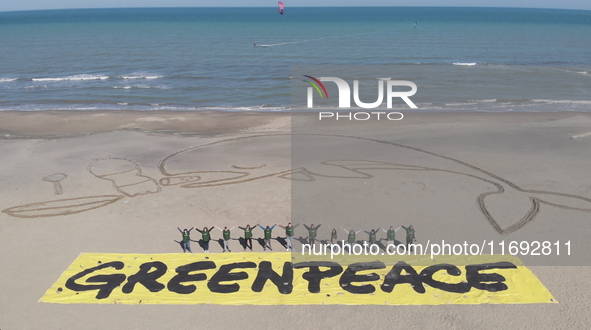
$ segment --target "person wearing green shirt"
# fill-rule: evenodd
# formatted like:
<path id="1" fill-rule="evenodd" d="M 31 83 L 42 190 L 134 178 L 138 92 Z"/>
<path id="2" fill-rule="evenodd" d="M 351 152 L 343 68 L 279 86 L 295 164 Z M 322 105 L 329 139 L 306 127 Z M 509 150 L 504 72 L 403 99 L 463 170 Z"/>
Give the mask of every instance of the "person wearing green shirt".
<path id="1" fill-rule="evenodd" d="M 308 236 L 309 244 L 312 245 L 315 243 L 315 240 L 317 236 L 317 231 L 321 224 L 315 227 L 314 224 L 311 224 L 310 227 L 309 227 L 304 224 L 304 226 L 308 231 Z"/>
<path id="2" fill-rule="evenodd" d="M 231 230 L 235 228 L 236 226 L 230 227 L 232 228 L 225 227 L 222 229 L 216 225 L 215 227 L 219 230 L 222 231 L 224 246 L 223 252 L 227 252 L 225 251 L 231 252 L 229 245 L 229 242 L 231 238 L 230 235 Z"/>
<path id="3" fill-rule="evenodd" d="M 287 246 L 286 251 L 290 250 L 295 251 L 293 247 L 294 228 L 295 229 L 300 224 L 293 225 L 289 222 L 287 226 L 278 225 L 282 228 L 286 230 L 286 242 Z"/>
<path id="4" fill-rule="evenodd" d="M 272 235 L 272 231 L 275 227 L 278 224 L 276 224 L 271 227 L 267 225 L 268 226 L 264 227 L 260 225 L 259 226 L 264 232 L 264 251 L 266 251 L 267 245 L 272 252 L 271 239 Z"/>
<path id="5" fill-rule="evenodd" d="M 210 233 L 214 228 L 215 227 L 211 227 L 209 230 L 207 227 L 204 227 L 203 230 L 199 230 L 198 228 L 194 228 L 202 234 L 202 238 L 204 251 L 205 253 L 209 253 L 209 244 L 211 239 L 211 235 Z"/>
<path id="6" fill-rule="evenodd" d="M 178 226 L 177 228 L 182 235 L 181 247 L 182 247 L 184 253 L 188 250 L 191 254 L 192 252 L 190 246 L 190 233 L 194 228 L 195 227 L 191 227 L 191 228 L 187 230 L 185 227 L 185 229 L 181 231 L 181 230 Z"/>
<path id="7" fill-rule="evenodd" d="M 254 226 L 254 228 L 250 228 L 252 227 L 248 224 L 247 223 L 246 227 L 240 227 L 240 226 L 237 228 L 244 230 L 244 238 L 245 242 L 244 247 L 244 251 L 246 251 L 247 246 L 252 252 L 252 230 L 257 227 L 259 225 L 258 224 Z"/>
<path id="8" fill-rule="evenodd" d="M 410 251 L 412 251 L 412 248 L 409 246 L 414 242 L 416 242 L 415 231 L 413 226 L 411 224 L 408 228 L 403 226 L 400 227 L 406 230 L 406 244 L 408 250 L 410 248 L 409 252 Z"/>
<path id="9" fill-rule="evenodd" d="M 402 228 L 400 227 L 394 229 L 393 226 L 389 226 L 391 227 L 387 230 L 383 229 L 381 230 L 386 233 L 387 237 L 387 245 L 395 245 L 395 232 Z"/>
<path id="10" fill-rule="evenodd" d="M 356 231 L 356 232 L 353 230 L 347 231 L 346 229 L 342 228 L 340 229 L 343 229 L 348 235 L 347 243 L 349 247 L 349 251 L 352 252 L 353 247 L 353 243 L 354 245 L 356 241 L 356 234 L 360 233 L 363 230 Z"/>
<path id="11" fill-rule="evenodd" d="M 336 244 L 338 244 L 337 230 L 334 228 L 331 229 L 330 225 L 329 227 L 328 225 L 329 230 L 331 230 L 330 238 L 331 250 L 333 250 L 334 249 Z"/>
<path id="12" fill-rule="evenodd" d="M 331 231 L 331 236 L 330 240 L 331 244 L 337 244 L 338 242 L 337 231 L 334 227 Z M 331 229 L 329 225 L 329 230 Z"/>
<path id="13" fill-rule="evenodd" d="M 370 245 L 378 243 L 377 242 L 377 232 L 381 230 L 381 228 L 377 228 L 379 229 L 372 229 L 369 231 L 363 231 L 369 235 L 369 239 L 368 241 Z"/>

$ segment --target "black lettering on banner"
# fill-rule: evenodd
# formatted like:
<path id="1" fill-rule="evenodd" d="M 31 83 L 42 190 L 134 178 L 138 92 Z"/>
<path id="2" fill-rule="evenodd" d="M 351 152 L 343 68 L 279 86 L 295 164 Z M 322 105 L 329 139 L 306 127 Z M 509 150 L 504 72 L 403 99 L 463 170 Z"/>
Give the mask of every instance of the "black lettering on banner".
<path id="1" fill-rule="evenodd" d="M 85 285 L 76 283 L 77 280 L 97 270 L 111 267 L 120 270 L 124 268 L 124 263 L 120 261 L 113 261 L 85 270 L 69 278 L 66 282 L 65 286 L 72 291 L 82 291 L 99 290 L 96 296 L 96 299 L 103 299 L 108 297 L 115 288 L 125 281 L 127 275 L 121 274 L 101 275 L 97 275 L 90 277 L 85 281 L 89 283 L 99 283 L 103 282 L 103 284 L 89 285 Z"/>
<path id="2" fill-rule="evenodd" d="M 220 284 L 220 282 L 233 281 L 243 280 L 248 278 L 248 274 L 245 272 L 230 273 L 233 269 L 240 268 L 256 268 L 256 264 L 253 262 L 241 262 L 237 263 L 234 263 L 221 266 L 217 272 L 213 275 L 207 285 L 211 292 L 222 293 L 231 293 L 239 291 L 240 285 L 236 283 L 225 285 Z"/>
<path id="3" fill-rule="evenodd" d="M 359 275 L 355 273 L 364 270 L 378 269 L 382 269 L 386 268 L 385 263 L 378 261 L 374 261 L 376 262 L 358 263 L 350 264 L 340 278 L 339 283 L 342 288 L 346 291 L 357 294 L 367 294 L 375 292 L 375 286 L 370 284 L 358 286 L 350 284 L 353 282 L 360 282 L 375 281 L 380 279 L 380 275 L 373 273 L 366 275 Z"/>
<path id="4" fill-rule="evenodd" d="M 283 268 L 283 275 L 281 276 L 272 269 L 272 263 L 268 261 L 262 261 L 259 265 L 259 270 L 256 278 L 252 285 L 251 289 L 255 292 L 261 292 L 268 279 L 277 287 L 278 291 L 282 294 L 290 294 L 293 290 L 293 266 L 291 262 L 285 262 Z"/>
<path id="5" fill-rule="evenodd" d="M 327 278 L 333 277 L 341 273 L 343 269 L 339 264 L 334 262 L 318 261 L 313 261 L 311 262 L 306 262 L 296 263 L 293 267 L 297 269 L 302 268 L 309 268 L 309 271 L 304 273 L 302 277 L 309 282 L 308 287 L 308 291 L 311 293 L 320 293 L 320 283 L 322 279 Z M 318 267 L 327 267 L 331 269 L 324 271 L 320 271 Z"/>
<path id="6" fill-rule="evenodd" d="M 408 264 L 402 261 L 401 262 L 396 263 L 388 274 L 387 274 L 383 283 L 381 286 L 382 291 L 389 293 L 393 291 L 394 287 L 398 284 L 409 283 L 417 293 L 425 293 L 425 289 L 423 285 L 420 277 L 414 268 Z M 406 275 L 401 275 L 402 271 L 406 271 Z"/>
<path id="7" fill-rule="evenodd" d="M 177 267 L 176 270 L 177 274 L 169 281 L 167 287 L 169 291 L 181 294 L 190 294 L 196 290 L 196 286 L 192 284 L 185 286 L 181 284 L 182 282 L 202 281 L 207 279 L 207 275 L 202 273 L 196 274 L 189 274 L 190 272 L 202 270 L 215 269 L 217 265 L 212 261 L 201 261 Z"/>
<path id="8" fill-rule="evenodd" d="M 437 265 L 430 266 L 422 270 L 420 274 L 422 278 L 422 282 L 434 288 L 442 290 L 447 292 L 462 293 L 470 292 L 471 286 L 469 283 L 447 283 L 439 281 L 433 279 L 433 275 L 437 272 L 441 270 L 446 270 L 448 275 L 457 276 L 461 275 L 461 270 L 457 267 L 453 265 L 449 264 L 439 264 Z"/>
<path id="9" fill-rule="evenodd" d="M 166 273 L 168 267 L 163 263 L 159 261 L 144 263 L 139 267 L 139 271 L 135 274 L 128 277 L 127 282 L 122 288 L 122 292 L 127 294 L 131 293 L 134 289 L 136 283 L 140 283 L 145 287 L 151 292 L 158 292 L 164 289 L 165 285 L 156 281 L 159 278 Z M 153 267 L 156 270 L 149 272 Z"/>
<path id="10" fill-rule="evenodd" d="M 474 288 L 491 292 L 504 291 L 508 289 L 507 285 L 503 283 L 506 279 L 504 276 L 496 273 L 489 274 L 485 273 L 478 273 L 482 270 L 497 269 L 508 269 L 517 268 L 517 266 L 509 262 L 498 262 L 496 263 L 491 263 L 476 265 L 470 265 L 466 266 L 466 275 L 468 283 Z M 486 282 L 495 282 L 493 283 L 484 283 Z"/>

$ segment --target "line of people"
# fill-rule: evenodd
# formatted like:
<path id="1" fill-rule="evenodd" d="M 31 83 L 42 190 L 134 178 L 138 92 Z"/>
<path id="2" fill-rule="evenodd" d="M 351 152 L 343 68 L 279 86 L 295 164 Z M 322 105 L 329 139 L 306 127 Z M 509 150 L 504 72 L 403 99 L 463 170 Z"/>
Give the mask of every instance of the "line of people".
<path id="1" fill-rule="evenodd" d="M 201 230 L 193 227 L 182 230 L 177 227 L 182 236 L 182 240 L 179 242 L 184 252 L 192 252 L 190 245 L 191 240 L 190 236 L 190 232 L 194 229 L 201 233 L 201 243 L 205 253 L 209 253 L 210 242 L 212 241 L 211 231 L 215 228 L 222 232 L 223 252 L 230 251 L 231 231 L 237 227 L 245 232 L 242 237 L 244 252 L 247 248 L 253 252 L 252 238 L 253 240 L 253 230 L 259 228 L 263 230 L 263 248 L 265 252 L 268 249 L 273 251 L 271 242 L 273 229 L 278 226 L 285 230 L 285 245 L 286 251 L 295 251 L 294 246 L 294 236 L 295 230 L 300 224 L 293 225 L 289 223 L 285 226 L 277 224 L 264 226 L 257 224 L 252 227 L 248 224 L 244 227 L 238 226 L 220 228 L 217 225 L 210 228 L 205 227 Z M 407 227 L 401 226 L 395 229 L 392 225 L 388 230 L 380 228 L 364 231 L 368 236 L 367 242 L 370 244 L 376 244 L 383 239 L 377 239 L 378 232 L 383 231 L 386 235 L 387 245 L 396 245 L 395 234 L 401 228 L 406 231 L 406 244 L 408 248 L 416 239 L 414 227 L 411 225 Z M 318 230 L 323 224 L 316 225 L 312 224 L 310 226 L 303 224 L 308 232 L 307 242 L 311 245 L 315 244 L 318 234 Z M 347 244 L 351 249 L 357 241 L 357 236 L 362 230 L 355 231 L 352 229 L 348 230 L 339 226 L 347 235 Z M 330 231 L 330 244 L 338 244 L 338 233 L 337 228 L 332 228 L 328 227 Z"/>

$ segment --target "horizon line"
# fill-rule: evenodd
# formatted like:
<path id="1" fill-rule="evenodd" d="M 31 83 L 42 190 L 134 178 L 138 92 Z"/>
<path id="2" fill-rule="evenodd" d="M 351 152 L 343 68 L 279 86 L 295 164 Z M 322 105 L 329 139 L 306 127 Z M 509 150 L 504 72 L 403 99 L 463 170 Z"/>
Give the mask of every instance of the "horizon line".
<path id="1" fill-rule="evenodd" d="M 577 11 L 591 11 L 591 9 L 556 8 L 548 7 L 517 7 L 495 6 L 425 6 L 374 6 L 370 5 L 348 6 L 299 6 L 291 6 L 288 8 L 469 8 L 492 9 L 519 9 L 542 10 L 554 10 Z M 211 9 L 218 8 L 222 8 L 226 9 L 231 8 L 243 9 L 250 8 L 277 8 L 274 6 L 193 6 L 189 7 L 183 6 L 159 6 L 139 7 L 103 7 L 81 8 L 57 8 L 35 9 L 7 10 L 0 10 L 0 13 L 19 12 L 44 11 L 75 10 L 102 10 L 125 9 L 189 9 L 206 8 Z"/>

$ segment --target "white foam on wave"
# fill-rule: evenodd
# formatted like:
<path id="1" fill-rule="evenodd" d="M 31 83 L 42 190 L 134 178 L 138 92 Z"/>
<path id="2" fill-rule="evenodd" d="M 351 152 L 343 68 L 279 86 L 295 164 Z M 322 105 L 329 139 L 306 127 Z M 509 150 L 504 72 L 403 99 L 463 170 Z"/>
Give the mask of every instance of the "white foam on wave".
<path id="1" fill-rule="evenodd" d="M 0 78 L 0 82 L 9 82 L 17 80 L 19 78 Z"/>
<path id="2" fill-rule="evenodd" d="M 81 74 L 77 75 L 74 75 L 65 77 L 47 78 L 34 78 L 31 80 L 40 82 L 47 81 L 77 81 L 98 80 L 105 80 L 109 78 L 108 76 L 100 75 Z"/>
<path id="3" fill-rule="evenodd" d="M 478 64 L 476 63 L 468 63 L 460 62 L 456 62 L 454 63 L 453 64 L 453 65 L 466 66 L 474 66 Z"/>
<path id="4" fill-rule="evenodd" d="M 169 87 L 161 86 L 157 86 L 139 85 L 128 85 L 124 86 L 114 86 L 111 88 L 118 89 L 148 89 L 152 88 L 161 89 L 170 89 Z"/>
<path id="5" fill-rule="evenodd" d="M 149 80 L 161 78 L 162 76 L 154 74 L 144 73 L 133 73 L 133 74 L 121 76 L 120 78 L 125 79 L 145 79 Z"/>
<path id="6" fill-rule="evenodd" d="M 591 105 L 591 100 L 561 100 L 541 99 L 533 99 L 532 101 L 534 102 L 550 104 L 572 104 L 587 105 Z"/>

